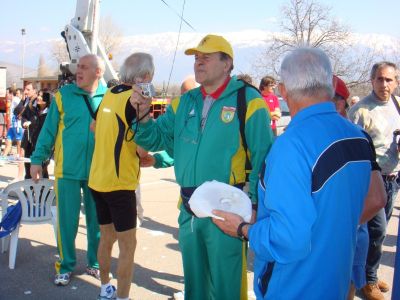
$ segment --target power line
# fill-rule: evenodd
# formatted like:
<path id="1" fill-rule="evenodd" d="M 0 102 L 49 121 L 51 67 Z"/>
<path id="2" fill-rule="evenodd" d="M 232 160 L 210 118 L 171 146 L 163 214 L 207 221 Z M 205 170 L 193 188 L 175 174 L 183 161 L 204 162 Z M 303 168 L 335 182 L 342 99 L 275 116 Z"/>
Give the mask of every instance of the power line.
<path id="1" fill-rule="evenodd" d="M 181 22 L 183 21 L 187 25 L 194 31 L 196 32 L 196 29 L 187 21 L 183 18 L 183 13 L 182 15 L 178 15 L 180 14 L 176 12 L 173 8 L 168 5 L 169 4 L 165 2 L 167 1 L 161 0 L 164 4 L 178 16 L 181 20 Z"/>
<path id="2" fill-rule="evenodd" d="M 183 16 L 184 12 L 185 4 L 186 0 L 184 0 L 183 3 L 182 8 L 182 12 L 180 16 L 180 23 L 178 35 L 176 46 L 174 53 L 174 55 L 173 59 L 169 76 L 166 91 L 167 94 L 168 92 L 170 81 L 172 74 L 176 57 L 178 47 L 181 33 L 182 25 L 182 24 L 184 20 Z M 163 0 L 161 0 L 161 1 L 165 3 Z"/>

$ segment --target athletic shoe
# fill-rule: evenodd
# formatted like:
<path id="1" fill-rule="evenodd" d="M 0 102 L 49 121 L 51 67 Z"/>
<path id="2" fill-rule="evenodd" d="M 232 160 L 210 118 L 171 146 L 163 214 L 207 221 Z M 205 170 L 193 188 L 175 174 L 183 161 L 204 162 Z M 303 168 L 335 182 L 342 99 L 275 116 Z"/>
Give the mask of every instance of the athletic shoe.
<path id="1" fill-rule="evenodd" d="M 71 272 L 66 272 L 68 273 L 58 274 L 55 275 L 54 284 L 58 286 L 64 286 L 68 285 L 71 279 Z"/>
<path id="2" fill-rule="evenodd" d="M 105 300 L 116 299 L 116 290 L 115 286 L 111 285 L 109 285 L 106 290 L 106 295 L 102 295 L 100 294 L 97 299 L 98 300 Z"/>
<path id="3" fill-rule="evenodd" d="M 381 292 L 385 293 L 389 291 L 390 287 L 390 285 L 384 281 L 382 280 L 378 280 L 378 283 L 377 281 L 378 286 L 381 291 Z"/>
<path id="4" fill-rule="evenodd" d="M 86 273 L 91 276 L 99 280 L 100 280 L 100 273 L 99 269 L 92 267 L 87 266 L 86 269 Z"/>
<path id="5" fill-rule="evenodd" d="M 92 267 L 86 267 L 86 274 L 95 278 L 99 280 L 101 280 L 100 273 L 99 269 Z M 111 272 L 109 274 L 109 279 L 113 279 L 113 276 Z"/>
<path id="6" fill-rule="evenodd" d="M 173 299 L 176 300 L 183 300 L 184 298 L 184 291 L 180 291 L 173 294 Z"/>

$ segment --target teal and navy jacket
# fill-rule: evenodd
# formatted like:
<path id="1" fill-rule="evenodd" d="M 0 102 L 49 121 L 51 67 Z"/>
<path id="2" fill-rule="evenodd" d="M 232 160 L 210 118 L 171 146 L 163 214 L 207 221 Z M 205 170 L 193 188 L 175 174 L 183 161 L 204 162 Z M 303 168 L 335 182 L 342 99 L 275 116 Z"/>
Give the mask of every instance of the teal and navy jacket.
<path id="1" fill-rule="evenodd" d="M 180 187 L 197 187 L 206 181 L 215 180 L 233 185 L 246 182 L 245 161 L 246 157 L 241 138 L 239 127 L 239 120 L 237 116 L 237 90 L 245 84 L 232 77 L 223 93 L 215 101 L 209 110 L 207 120 L 203 130 L 201 126 L 202 118 L 203 96 L 199 87 L 187 92 L 180 97 L 173 99 L 165 114 L 161 115 L 155 120 L 150 120 L 145 123 L 141 123 L 135 136 L 135 142 L 150 152 L 166 149 L 169 153 L 173 153 L 176 179 Z M 259 93 L 255 89 L 248 87 L 246 91 L 247 110 L 245 120 L 245 133 L 252 170 L 249 177 L 250 185 L 249 195 L 253 202 L 257 201 L 256 185 L 259 171 L 264 159 L 272 144 L 272 135 L 269 112 L 264 101 Z"/>
<path id="2" fill-rule="evenodd" d="M 62 178 L 80 180 L 86 180 L 88 179 L 94 146 L 94 134 L 90 129 L 90 125 L 93 120 L 84 99 L 83 95 L 87 95 L 89 102 L 92 107 L 93 111 L 96 111 L 100 103 L 107 88 L 100 83 L 97 89 L 93 96 L 81 89 L 74 84 L 67 85 L 61 88 L 55 95 L 52 102 L 44 124 L 39 136 L 35 150 L 31 157 L 31 163 L 35 165 L 39 165 L 51 156 L 54 147 L 55 168 L 54 173 L 56 178 Z"/>

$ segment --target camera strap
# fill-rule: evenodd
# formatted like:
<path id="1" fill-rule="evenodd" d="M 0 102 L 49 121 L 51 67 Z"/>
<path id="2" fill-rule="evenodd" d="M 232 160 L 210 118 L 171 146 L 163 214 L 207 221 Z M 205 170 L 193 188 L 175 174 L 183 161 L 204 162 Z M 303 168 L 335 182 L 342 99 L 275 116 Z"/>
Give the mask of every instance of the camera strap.
<path id="1" fill-rule="evenodd" d="M 395 96 L 393 95 L 391 95 L 391 97 L 397 110 L 400 116 L 400 106 Z"/>
<path id="2" fill-rule="evenodd" d="M 95 121 L 96 119 L 97 112 L 98 111 L 94 112 L 91 106 L 87 95 L 83 95 L 83 97 L 85 101 L 87 107 L 91 116 Z"/>

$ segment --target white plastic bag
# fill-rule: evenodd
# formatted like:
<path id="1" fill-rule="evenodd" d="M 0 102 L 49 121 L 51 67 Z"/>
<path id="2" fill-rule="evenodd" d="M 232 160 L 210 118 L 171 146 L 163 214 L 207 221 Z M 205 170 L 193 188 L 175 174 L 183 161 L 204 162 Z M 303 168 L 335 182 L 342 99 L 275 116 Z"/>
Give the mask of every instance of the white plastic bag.
<path id="1" fill-rule="evenodd" d="M 252 206 L 251 201 L 247 195 L 241 190 L 233 186 L 213 180 L 204 183 L 196 188 L 189 201 L 190 208 L 196 216 L 200 218 L 207 217 L 211 217 L 223 219 L 212 214 L 212 210 L 216 209 L 233 213 L 240 215 L 246 222 L 250 221 L 252 213 Z"/>

